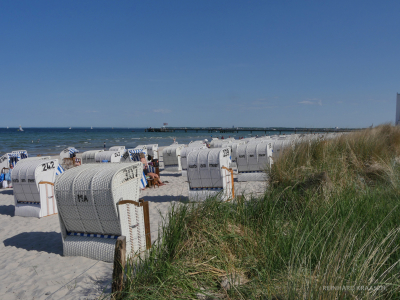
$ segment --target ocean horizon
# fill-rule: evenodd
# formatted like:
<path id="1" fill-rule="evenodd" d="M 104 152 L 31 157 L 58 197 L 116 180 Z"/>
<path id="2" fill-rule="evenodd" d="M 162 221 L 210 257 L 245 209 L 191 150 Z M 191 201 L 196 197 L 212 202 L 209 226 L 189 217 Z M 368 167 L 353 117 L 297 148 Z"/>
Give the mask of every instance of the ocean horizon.
<path id="1" fill-rule="evenodd" d="M 124 146 L 128 149 L 134 148 L 139 145 L 146 144 L 158 144 L 160 147 L 172 145 L 174 137 L 178 143 L 187 144 L 195 140 L 200 140 L 225 137 L 224 138 L 232 137 L 237 139 L 241 137 L 258 136 L 263 136 L 265 132 L 258 132 L 242 131 L 238 133 L 200 132 L 189 131 L 189 132 L 180 131 L 174 132 L 145 132 L 145 128 L 92 127 L 71 127 L 71 129 L 64 127 L 23 127 L 23 131 L 18 131 L 18 127 L 0 128 L 0 155 L 17 150 L 27 150 L 29 156 L 44 155 L 59 155 L 62 150 L 68 147 L 73 146 L 81 152 L 90 150 L 103 149 L 106 142 L 106 149 L 115 146 Z M 277 131 L 267 131 L 267 135 L 277 134 Z"/>

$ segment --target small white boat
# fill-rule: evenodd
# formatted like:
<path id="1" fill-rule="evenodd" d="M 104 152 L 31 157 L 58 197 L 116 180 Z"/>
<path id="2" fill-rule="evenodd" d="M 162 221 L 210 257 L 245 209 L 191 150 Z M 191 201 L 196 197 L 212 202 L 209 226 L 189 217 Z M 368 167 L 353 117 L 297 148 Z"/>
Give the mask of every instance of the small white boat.
<path id="1" fill-rule="evenodd" d="M 21 126 L 20 124 L 19 127 L 18 131 L 24 131 Z"/>
<path id="2" fill-rule="evenodd" d="M 90 128 L 93 129 L 93 127 Z"/>
<path id="3" fill-rule="evenodd" d="M 71 128 L 72 127 L 68 128 L 71 129 Z"/>
<path id="4" fill-rule="evenodd" d="M 7 125 L 7 129 L 9 129 L 9 127 Z"/>

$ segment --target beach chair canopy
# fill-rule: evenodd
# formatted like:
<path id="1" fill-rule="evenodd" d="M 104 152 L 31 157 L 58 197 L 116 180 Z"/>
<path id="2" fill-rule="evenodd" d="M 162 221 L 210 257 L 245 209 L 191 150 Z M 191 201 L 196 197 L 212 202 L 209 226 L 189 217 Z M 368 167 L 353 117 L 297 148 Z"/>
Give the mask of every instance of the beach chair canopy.
<path id="1" fill-rule="evenodd" d="M 116 238 L 122 235 L 126 236 L 127 255 L 134 251 L 143 251 L 146 246 L 143 215 L 140 211 L 140 207 L 133 205 L 118 205 L 121 201 L 126 200 L 139 201 L 139 181 L 143 172 L 142 164 L 137 162 L 126 164 L 87 164 L 68 170 L 56 180 L 55 191 L 59 212 L 61 229 L 63 240 L 64 256 L 70 256 L 77 255 L 105 261 L 112 262 L 114 254 Z"/>
<path id="2" fill-rule="evenodd" d="M 230 148 L 219 148 L 217 149 L 202 149 L 193 151 L 189 153 L 187 158 L 188 164 L 187 174 L 189 185 L 189 197 L 196 197 L 196 192 L 203 200 L 209 193 L 204 194 L 203 191 L 218 192 L 222 192 L 226 200 L 232 193 L 232 184 L 233 177 L 228 169 L 230 164 Z"/>
<path id="3" fill-rule="evenodd" d="M 104 152 L 104 150 L 89 150 L 91 151 L 87 151 L 82 154 L 82 164 L 96 163 L 96 155 L 101 152 Z"/>
<path id="4" fill-rule="evenodd" d="M 137 148 L 133 149 L 128 149 L 129 154 L 132 161 L 140 161 L 140 155 L 142 152 L 145 156 L 145 157 L 147 161 L 147 149 L 143 148 Z"/>
<path id="5" fill-rule="evenodd" d="M 181 171 L 181 165 L 180 154 L 181 150 L 186 146 L 182 144 L 174 144 L 172 145 L 164 148 L 163 151 L 163 155 L 164 169 L 168 169 L 172 171 Z"/>
<path id="6" fill-rule="evenodd" d="M 158 144 L 150 144 L 146 145 L 139 145 L 134 149 L 145 149 L 147 150 L 147 154 L 152 156 L 154 159 L 158 159 Z"/>
<path id="7" fill-rule="evenodd" d="M 181 149 L 180 154 L 181 161 L 182 171 L 186 171 L 187 169 L 187 157 L 190 152 L 203 149 L 207 149 L 206 145 L 196 144 L 197 146 L 188 147 Z"/>
<path id="8" fill-rule="evenodd" d="M 73 147 L 69 147 L 61 151 L 60 156 L 60 161 L 63 162 L 61 161 L 65 158 L 70 158 L 72 157 L 74 153 L 79 153 L 79 149 L 78 151 L 77 149 Z"/>
<path id="9" fill-rule="evenodd" d="M 116 151 L 108 151 L 98 152 L 95 157 L 95 161 L 99 163 L 106 162 L 116 163 L 123 162 L 129 162 L 130 160 L 129 154 L 127 150 L 123 149 L 124 150 Z"/>
<path id="10" fill-rule="evenodd" d="M 238 172 L 263 171 L 269 166 L 270 161 L 269 159 L 272 155 L 272 139 L 269 143 L 265 141 L 258 143 L 250 143 L 238 146 L 237 151 L 237 158 L 236 160 Z"/>
<path id="11" fill-rule="evenodd" d="M 28 158 L 28 154 L 27 150 L 16 150 L 11 152 L 14 154 L 18 154 L 20 155 L 20 159 L 24 159 Z"/>
<path id="12" fill-rule="evenodd" d="M 0 157 L 0 173 L 3 168 L 9 168 L 11 164 L 14 168 L 16 166 L 17 162 L 21 161 L 21 154 L 19 153 L 7 153 Z"/>
<path id="13" fill-rule="evenodd" d="M 225 187 L 227 183 L 226 178 L 226 171 L 223 167 L 229 168 L 230 160 L 230 148 L 222 148 L 220 149 L 204 149 L 192 151 L 188 155 L 188 172 L 187 174 L 190 188 L 221 188 Z"/>
<path id="14" fill-rule="evenodd" d="M 56 171 L 59 166 L 57 159 L 33 159 L 31 160 L 27 160 L 16 165 L 12 172 L 11 176 L 13 184 L 15 205 L 15 215 L 19 216 L 34 217 L 41 217 L 52 214 L 57 213 L 52 185 L 55 181 Z M 40 190 L 40 183 L 50 183 L 49 190 Z"/>

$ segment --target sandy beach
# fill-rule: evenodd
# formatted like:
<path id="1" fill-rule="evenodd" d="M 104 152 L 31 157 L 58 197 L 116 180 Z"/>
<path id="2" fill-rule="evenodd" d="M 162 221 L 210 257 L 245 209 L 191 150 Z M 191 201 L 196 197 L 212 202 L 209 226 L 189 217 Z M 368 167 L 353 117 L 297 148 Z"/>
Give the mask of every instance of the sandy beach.
<path id="1" fill-rule="evenodd" d="M 14 216 L 14 200 L 12 188 L 0 189 L 0 298 L 9 300 L 19 299 L 97 299 L 110 293 L 111 287 L 112 264 L 81 257 L 63 257 L 62 252 L 62 243 L 58 215 L 49 216 L 39 219 Z M 169 173 L 162 170 L 162 156 L 160 177 L 164 181 L 169 181 L 165 186 L 149 188 L 141 192 L 141 198 L 149 202 L 150 209 L 151 235 L 153 244 L 157 239 L 159 227 L 172 203 L 186 202 L 188 194 L 188 182 L 178 173 Z M 235 182 L 235 195 L 244 195 L 248 197 L 261 195 L 265 189 L 265 182 Z"/>

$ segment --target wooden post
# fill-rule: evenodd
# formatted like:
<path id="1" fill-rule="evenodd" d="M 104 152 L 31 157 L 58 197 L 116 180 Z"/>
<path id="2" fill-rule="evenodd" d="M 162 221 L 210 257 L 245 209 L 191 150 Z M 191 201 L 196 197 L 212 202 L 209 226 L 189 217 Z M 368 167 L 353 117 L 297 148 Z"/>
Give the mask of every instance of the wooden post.
<path id="1" fill-rule="evenodd" d="M 112 279 L 112 292 L 117 294 L 122 291 L 123 285 L 124 276 L 124 272 L 126 261 L 126 237 L 124 236 L 119 236 L 116 243 L 115 247 L 114 262 Z"/>
<path id="2" fill-rule="evenodd" d="M 150 227 L 149 210 L 149 206 L 148 201 L 143 201 L 145 200 L 141 199 L 139 201 L 143 207 L 144 221 L 145 226 L 146 244 L 146 249 L 150 249 L 151 247 L 151 238 Z"/>

